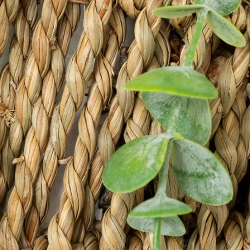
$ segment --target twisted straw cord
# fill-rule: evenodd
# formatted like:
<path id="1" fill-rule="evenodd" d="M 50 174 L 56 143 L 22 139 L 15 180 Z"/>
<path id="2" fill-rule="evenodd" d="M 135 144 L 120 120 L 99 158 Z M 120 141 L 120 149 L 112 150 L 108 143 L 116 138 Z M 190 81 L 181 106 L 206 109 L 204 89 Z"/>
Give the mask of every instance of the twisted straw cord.
<path id="1" fill-rule="evenodd" d="M 142 250 L 143 248 L 143 243 L 145 239 L 146 235 L 144 232 L 142 232 L 134 230 L 130 230 L 130 234 L 129 232 L 126 242 L 127 248 L 129 250 Z"/>
<path id="2" fill-rule="evenodd" d="M 18 249 L 18 241 L 22 230 L 24 219 L 31 205 L 33 192 L 33 186 L 36 177 L 40 159 L 39 153 L 43 150 L 47 142 L 46 139 L 43 135 L 48 128 L 48 120 L 44 108 L 39 106 L 42 101 L 39 97 L 42 85 L 42 79 L 45 75 L 49 66 L 51 58 L 51 46 L 50 42 L 54 40 L 54 36 L 56 31 L 58 21 L 61 17 L 66 7 L 66 1 L 54 1 L 48 0 L 44 2 L 41 19 L 38 23 L 35 29 L 32 41 L 32 50 L 27 61 L 25 72 L 25 76 L 19 86 L 24 95 L 17 96 L 17 105 L 21 98 L 24 102 L 20 106 L 16 105 L 17 117 L 24 123 L 27 130 L 29 129 L 29 117 L 25 120 L 27 113 L 22 118 L 22 113 L 27 111 L 23 105 L 29 106 L 29 113 L 31 117 L 31 105 L 34 105 L 32 121 L 32 127 L 28 132 L 24 149 L 24 155 L 22 158 L 23 161 L 17 164 L 16 173 L 15 186 L 12 192 L 8 203 L 7 212 L 1 222 L 1 229 L 3 233 L 1 235 L 0 242 L 4 249 L 9 248 Z M 34 132 L 38 130 L 38 135 Z M 11 236 L 8 235 L 11 230 Z M 9 237 L 13 238 L 10 240 L 7 238 Z M 22 98 L 26 96 L 26 100 Z M 23 111 L 19 109 L 23 107 Z"/>
<path id="3" fill-rule="evenodd" d="M 80 16 L 80 5 L 78 4 L 68 3 L 64 14 L 59 22 L 57 33 L 58 43 L 53 51 L 51 55 L 51 63 L 50 68 L 45 76 L 43 81 L 42 92 L 42 96 L 38 100 L 39 105 L 38 110 L 43 109 L 47 112 L 43 114 L 45 120 L 48 116 L 48 122 L 53 110 L 54 105 L 56 96 L 60 88 L 63 81 L 64 75 L 64 62 L 67 50 L 72 36 L 79 22 Z M 25 220 L 25 226 L 24 231 L 21 237 L 22 247 L 25 248 L 32 246 L 34 240 L 38 232 L 40 223 L 42 222 L 45 217 L 48 210 L 48 194 L 46 189 L 46 185 L 43 174 L 42 169 L 38 169 L 38 176 L 37 180 L 35 184 L 34 192 L 34 196 L 33 202 Z M 34 127 L 35 133 L 38 138 L 40 131 Z M 44 133 L 41 135 L 46 138 L 49 136 Z M 40 150 L 39 159 L 44 152 Z M 26 146 L 30 147 L 31 145 Z M 44 180 L 44 183 L 41 181 Z"/>
<path id="4" fill-rule="evenodd" d="M 236 250 L 244 249 L 248 249 L 248 245 L 246 243 L 244 246 L 244 238 L 246 237 L 245 224 L 245 218 L 239 212 L 235 211 L 233 212 L 232 212 L 223 229 L 223 234 L 225 238 L 220 241 L 216 246 L 216 249 L 222 250 L 223 249 L 231 249 L 229 250 L 238 249 Z"/>
<path id="5" fill-rule="evenodd" d="M 184 35 L 191 24 L 193 20 L 193 15 L 188 15 L 183 17 L 170 19 L 170 22 L 173 27 L 175 27 L 175 29 L 179 31 L 181 35 Z M 181 5 L 189 5 L 191 4 L 191 0 L 172 0 L 172 5 L 176 6 Z"/>
<path id="6" fill-rule="evenodd" d="M 127 215 L 132 208 L 134 204 L 134 196 L 135 192 L 130 194 L 115 194 L 111 201 L 111 207 L 106 212 L 103 218 L 102 229 L 103 236 L 101 239 L 100 245 L 102 249 L 111 249 L 109 248 L 119 249 L 123 248 L 125 244 L 126 230 L 125 228 Z M 148 134 L 150 118 L 149 114 L 142 102 L 140 98 L 136 103 L 136 108 L 137 112 L 135 111 L 133 120 L 132 121 L 137 128 L 139 135 Z M 148 0 L 147 5 L 148 10 L 147 13 L 150 13 L 150 9 L 157 7 L 152 5 Z M 152 22 L 157 24 L 157 20 L 148 18 Z M 110 125 L 110 133 L 112 136 L 112 129 L 115 133 L 115 131 Z M 100 143 L 99 146 L 99 151 L 104 149 Z M 144 13 L 144 12 L 138 16 L 137 22 Z M 128 57 L 128 63 L 129 61 L 130 54 Z M 112 115 L 112 107 L 110 112 Z M 115 233 L 117 237 L 113 237 Z M 122 68 L 120 73 L 123 73 Z M 143 190 L 138 191 L 143 193 Z M 125 68 L 127 64 L 125 62 Z M 137 110 L 139 106 L 139 111 Z M 155 65 L 158 66 L 158 64 Z"/>
<path id="7" fill-rule="evenodd" d="M 12 85 L 9 84 L 10 80 L 11 80 L 11 76 L 9 72 L 9 67 L 10 66 L 6 65 L 3 70 L 0 77 L 0 100 L 1 98 L 0 105 L 0 149 L 1 151 L 3 147 L 6 142 L 7 128 L 7 124 L 8 120 L 7 119 L 8 113 L 13 115 L 12 117 L 10 116 L 11 120 L 9 118 L 9 122 L 10 122 L 15 119 L 14 114 L 11 110 L 14 110 L 14 106 L 13 104 L 15 96 L 15 91 Z M 5 203 L 5 199 L 7 192 L 8 188 L 11 184 L 13 180 L 14 171 L 13 168 L 8 168 L 8 165 L 4 165 L 4 155 L 1 156 L 1 161 L 2 163 L 0 167 L 0 207 L 3 208 Z"/>
<path id="8" fill-rule="evenodd" d="M 147 19 L 145 8 L 136 20 L 136 30 L 142 30 L 139 25 L 141 25 L 144 29 L 149 38 L 148 40 L 143 39 L 143 34 L 138 32 L 138 35 L 130 47 L 129 51 L 128 60 L 122 67 L 119 72 L 117 82 L 117 93 L 112 102 L 108 118 L 105 121 L 100 132 L 99 149 L 95 156 L 90 169 L 91 172 L 89 181 L 91 190 L 93 194 L 94 200 L 96 200 L 99 194 L 101 185 L 100 177 L 102 173 L 103 166 L 107 161 L 109 157 L 114 151 L 115 145 L 118 141 L 121 134 L 123 124 L 127 121 L 132 111 L 134 103 L 134 94 L 130 91 L 123 90 L 123 85 L 132 78 L 141 73 L 143 68 L 147 66 L 153 55 L 151 50 L 154 46 L 154 34 L 157 32 L 151 32 Z M 159 30 L 159 22 L 152 25 L 154 28 Z M 145 42 L 149 45 L 148 46 L 143 43 Z M 140 49 L 144 50 L 141 53 Z M 108 138 L 106 140 L 102 138 Z"/>
<path id="9" fill-rule="evenodd" d="M 103 1 L 92 1 L 85 12 L 84 24 L 85 30 L 82 35 L 79 43 L 78 50 L 69 63 L 66 73 L 66 85 L 64 89 L 61 102 L 55 109 L 53 113 L 50 134 L 50 138 L 45 153 L 43 164 L 43 172 L 46 173 L 57 171 L 58 164 L 59 159 L 62 159 L 66 150 L 66 138 L 69 133 L 74 120 L 75 114 L 81 105 L 83 99 L 87 81 L 89 80 L 94 66 L 94 57 L 99 54 L 102 44 L 104 31 L 111 13 L 112 2 L 107 0 Z M 99 36 L 94 38 L 91 32 L 91 25 L 100 23 L 99 28 L 101 32 L 95 32 Z M 51 179 L 49 175 L 45 177 L 48 187 L 51 188 L 55 175 L 53 174 Z M 95 45 L 93 49 L 91 45 Z"/>
<path id="10" fill-rule="evenodd" d="M 152 234 L 150 233 L 146 233 L 132 230 L 132 232 L 128 235 L 126 244 L 127 246 L 128 247 L 124 249 L 131 250 L 146 250 L 152 249 Z M 180 250 L 184 249 L 184 238 L 182 237 L 166 237 L 162 236 L 161 239 L 161 249 L 164 250 Z"/>
<path id="11" fill-rule="evenodd" d="M 220 158 L 228 170 L 232 178 L 234 189 L 234 198 L 229 204 L 230 208 L 234 206 L 235 200 L 237 193 L 237 183 L 241 181 L 246 172 L 247 164 L 247 153 L 245 144 L 241 135 L 240 134 L 240 126 L 242 123 L 242 118 L 246 109 L 245 98 L 242 91 L 245 91 L 246 86 L 243 81 L 244 75 L 246 75 L 248 69 L 247 65 L 250 59 L 250 47 L 248 34 L 245 32 L 245 37 L 247 43 L 245 47 L 236 49 L 233 57 L 229 58 L 225 64 L 219 76 L 219 89 L 222 98 L 223 112 L 224 117 L 221 125 L 218 129 L 215 136 L 216 155 Z M 224 78 L 226 74 L 228 76 Z"/>
<path id="12" fill-rule="evenodd" d="M 119 4 L 121 7 L 126 13 L 130 18 L 135 19 L 137 18 L 141 11 L 146 5 L 147 0 L 118 0 Z"/>
<path id="13" fill-rule="evenodd" d="M 83 243 L 78 244 L 74 244 L 72 247 L 73 250 L 98 250 L 99 240 L 99 235 L 91 231 L 89 231 L 85 234 L 84 238 Z M 45 233 L 37 238 L 34 243 L 34 247 L 31 249 L 38 250 L 46 250 L 48 247 L 48 243 L 47 234 Z"/>
<path id="14" fill-rule="evenodd" d="M 12 1 L 2 0 L 0 3 L 0 18 L 1 16 L 0 23 L 0 57 L 1 57 L 8 43 L 9 32 L 9 28 L 10 24 L 14 21 L 18 12 L 20 5 L 20 1 L 18 0 Z"/>
<path id="15" fill-rule="evenodd" d="M 44 159 L 45 169 L 51 166 L 47 165 L 53 164 L 52 168 L 56 171 L 58 164 L 58 158 L 61 159 L 66 151 L 66 137 L 71 127 L 76 110 L 80 107 L 83 99 L 83 95 L 85 87 L 85 80 L 88 80 L 92 71 L 94 60 L 94 55 L 99 54 L 99 47 L 103 40 L 103 32 L 96 32 L 100 36 L 94 38 L 91 30 L 92 26 L 97 27 L 102 31 L 111 11 L 111 1 L 106 1 L 100 4 L 99 1 L 95 6 L 95 3 L 90 4 L 88 10 L 90 11 L 86 11 L 86 16 L 93 14 L 95 19 L 90 22 L 84 24 L 86 33 L 83 33 L 78 49 L 78 53 L 75 54 L 69 64 L 68 73 L 66 76 L 67 80 L 67 84 L 64 90 L 61 103 L 58 108 L 55 109 L 52 119 L 51 132 L 51 138 L 46 149 Z M 25 149 L 27 153 L 32 153 L 27 156 L 32 156 L 36 153 L 39 153 L 37 148 L 35 148 L 36 152 L 30 152 L 26 147 Z M 30 131 L 31 135 L 27 137 L 34 141 L 33 131 Z M 30 174 L 25 176 L 28 183 L 31 176 L 31 172 Z M 28 193 L 31 194 L 32 189 L 30 185 Z M 31 200 L 28 200 L 27 208 L 29 208 Z M 61 130 L 57 135 L 57 129 Z M 54 10 L 53 6 L 48 8 Z M 37 167 L 36 169 L 34 174 L 37 174 Z M 76 86 L 78 91 L 74 91 Z M 69 114 L 74 116 L 69 118 Z M 96 13 L 96 11 L 99 12 L 100 16 Z M 27 146 L 29 144 L 26 139 Z M 24 164 L 24 161 L 19 165 Z M 104 24 L 101 24 L 103 20 Z M 81 74 L 83 74 L 83 79 L 81 75 Z M 20 179 L 25 179 L 21 177 Z M 86 32 L 88 36 L 87 38 Z M 14 196 L 12 200 L 14 200 Z"/>
<path id="16" fill-rule="evenodd" d="M 198 216 L 198 232 L 194 231 L 193 238 L 194 242 L 199 236 L 199 241 L 202 248 L 206 249 L 210 247 L 214 249 L 216 248 L 216 237 L 222 230 L 226 222 L 228 215 L 228 210 L 234 206 L 237 190 L 237 183 L 242 179 L 246 172 L 247 162 L 245 142 L 240 134 L 240 126 L 242 123 L 242 118 L 246 108 L 245 98 L 242 92 L 245 88 L 245 84 L 243 83 L 243 79 L 247 71 L 248 63 L 250 58 L 249 49 L 249 38 L 245 33 L 245 36 L 247 43 L 245 47 L 236 49 L 233 57 L 229 58 L 224 65 L 219 76 L 218 82 L 222 105 L 222 114 L 223 118 L 221 124 L 217 130 L 215 137 L 215 142 L 216 150 L 215 154 L 219 157 L 227 168 L 232 178 L 234 189 L 234 198 L 227 206 L 225 205 L 216 207 L 202 206 L 201 210 Z"/>
<path id="17" fill-rule="evenodd" d="M 14 34 L 10 46 L 9 62 L 4 68 L 1 74 L 0 79 L 0 90 L 1 102 L 5 106 L 7 110 L 14 110 L 15 106 L 15 91 L 18 84 L 23 75 L 24 62 L 27 57 L 28 51 L 30 47 L 31 35 L 31 31 L 34 24 L 35 18 L 37 13 L 37 9 L 36 0 L 31 0 L 29 4 L 24 6 L 21 2 L 21 4 L 14 23 Z M 15 148 L 13 149 L 9 143 L 10 138 L 9 135 L 6 139 L 6 126 L 1 126 L 0 128 L 5 130 L 0 132 L 1 140 L 0 150 L 4 146 L 2 153 L 0 171 L 0 193 L 0 204 L 6 200 L 4 198 L 9 188 L 11 187 L 14 180 L 14 166 L 12 163 L 14 157 L 18 157 L 20 152 Z M 5 116 L 9 113 L 5 113 L 4 120 L 5 118 L 7 123 L 9 118 Z M 9 120 L 10 125 L 15 120 L 13 116 L 13 119 Z M 2 120 L 0 117 L 2 125 Z M 20 145 L 18 148 L 20 149 Z"/>
<path id="18" fill-rule="evenodd" d="M 202 209 L 199 214 L 198 220 L 198 224 L 199 234 L 197 229 L 189 240 L 189 249 L 209 249 L 210 246 L 211 249 L 215 249 L 216 241 L 214 236 L 216 235 L 215 228 L 216 224 L 211 213 L 208 209 L 206 214 L 204 214 Z M 206 22 L 203 28 L 202 34 L 199 40 L 198 45 L 196 49 L 196 55 L 193 64 L 195 68 L 203 73 L 207 72 L 210 61 L 211 55 L 211 48 L 212 50 L 210 39 L 212 33 L 211 29 Z M 185 38 L 185 45 L 181 52 L 180 62 L 181 66 L 184 62 L 185 54 L 187 50 L 187 46 L 191 41 L 194 29 L 194 21 L 190 27 L 189 25 Z M 167 191 L 169 193 L 175 198 L 177 198 L 179 194 L 179 189 L 173 181 L 171 177 L 171 170 L 169 176 L 169 181 L 171 185 Z M 191 206 L 195 212 L 199 204 L 193 202 L 192 200 L 185 197 L 186 202 L 191 205 Z M 218 107 L 216 104 L 220 103 L 220 99 L 218 98 L 217 102 L 211 103 L 211 105 L 216 112 Z M 212 111 L 212 116 L 214 116 L 213 125 L 213 130 L 217 123 L 218 118 Z M 197 244 L 195 243 L 199 236 L 200 236 L 200 242 Z M 192 218 L 187 217 L 189 221 Z"/>
<path id="19" fill-rule="evenodd" d="M 77 244 L 73 245 L 72 249 L 75 250 L 98 250 L 99 242 L 99 236 L 94 233 L 90 231 L 88 231 L 85 235 L 84 237 L 83 244 Z"/>
<path id="20" fill-rule="evenodd" d="M 67 83 L 63 93 L 62 100 L 58 108 L 55 109 L 52 119 L 51 131 L 51 137 L 45 152 L 45 155 L 43 163 L 43 168 L 46 169 L 52 168 L 56 171 L 58 164 L 58 158 L 61 159 L 66 151 L 66 135 L 68 134 L 71 127 L 76 109 L 78 109 L 82 103 L 85 86 L 85 80 L 87 81 L 90 77 L 94 62 L 94 56 L 99 53 L 99 47 L 103 40 L 103 32 L 98 32 L 99 38 L 95 39 L 91 33 L 91 26 L 103 22 L 99 27 L 101 31 L 106 24 L 111 10 L 111 1 L 106 1 L 104 2 L 93 2 L 89 6 L 88 11 L 86 11 L 85 26 L 86 31 L 82 35 L 78 51 L 74 56 L 69 64 L 68 70 L 66 75 Z M 50 183 L 48 185 L 51 187 L 53 180 L 48 178 Z M 90 35 L 90 40 L 87 36 L 86 33 Z M 94 19 L 90 19 L 93 13 Z M 62 141 L 59 137 L 63 136 Z M 68 117 L 68 115 L 73 115 L 72 117 Z M 56 131 L 60 130 L 58 135 Z M 95 12 L 99 12 L 99 15 Z M 77 91 L 74 91 L 76 87 Z M 81 76 L 82 73 L 84 77 Z"/>
<path id="21" fill-rule="evenodd" d="M 97 137 L 97 131 L 100 119 L 101 112 L 106 106 L 111 94 L 112 82 L 112 77 L 116 62 L 117 61 L 118 49 L 121 45 L 118 41 L 124 41 L 125 32 L 125 18 L 120 8 L 116 7 L 112 12 L 110 18 L 110 22 L 119 30 L 118 34 L 113 33 L 109 26 L 105 33 L 107 38 L 109 38 L 103 48 L 102 53 L 98 54 L 95 72 L 95 80 L 90 89 L 89 98 L 81 113 L 78 124 L 79 132 L 75 147 L 74 156 L 67 165 L 64 177 L 64 188 L 65 190 L 62 196 L 59 212 L 55 215 L 49 227 L 49 237 L 56 231 L 62 231 L 65 239 L 65 241 L 81 242 L 84 235 L 93 221 L 93 215 L 89 212 L 94 210 L 94 202 L 88 187 L 85 186 L 88 175 L 88 166 L 95 152 Z M 68 233 L 66 225 L 70 224 L 74 230 L 74 235 Z M 52 247 L 58 244 L 55 234 L 51 243 L 51 247 Z M 65 216 L 65 209 L 67 209 L 67 216 Z M 51 231 L 51 225 L 53 225 L 53 231 Z M 65 204 L 70 204 L 70 206 L 65 206 Z M 122 36 L 122 38 L 118 38 L 118 36 Z M 76 189 L 76 193 L 72 191 Z"/>
<path id="22" fill-rule="evenodd" d="M 180 250 L 184 249 L 184 238 L 183 236 L 177 237 L 175 237 L 165 236 L 166 248 L 166 250 Z"/>
<path id="23" fill-rule="evenodd" d="M 83 169 L 87 168 L 95 152 L 96 145 L 97 141 L 97 137 L 93 132 L 97 133 L 97 129 L 99 122 L 101 111 L 105 108 L 107 101 L 110 97 L 110 89 L 112 82 L 104 77 L 106 75 L 110 75 L 111 71 L 109 74 L 105 73 L 111 66 L 107 67 L 106 71 L 103 67 L 102 64 L 99 64 L 97 73 L 96 77 L 98 86 L 96 84 L 92 85 L 90 93 L 93 89 L 92 96 L 91 92 L 87 103 L 86 110 L 85 107 L 81 115 L 84 115 L 83 119 L 80 118 L 80 121 L 85 120 L 83 127 L 79 121 L 79 132 L 82 144 L 82 148 L 89 147 L 88 154 L 88 158 L 89 160 L 85 162 L 88 165 L 83 167 Z M 93 204 L 85 201 L 84 206 L 82 210 L 83 215 L 78 217 L 77 222 L 78 227 L 74 232 L 72 239 L 73 242 L 80 242 L 80 238 L 81 232 L 84 233 L 89 227 L 92 224 L 94 216 L 94 206 L 88 204 Z M 125 22 L 122 10 L 117 5 L 117 9 L 113 9 L 110 21 L 111 25 L 113 23 L 112 27 L 116 27 L 117 39 L 122 42 L 125 35 Z M 91 199 L 94 203 L 92 195 L 89 188 L 88 183 L 85 183 L 85 192 Z M 115 62 L 113 58 L 112 66 L 111 70 L 115 65 L 114 64 Z M 107 56 L 104 56 L 108 59 L 109 53 L 107 49 Z M 103 79 L 103 83 L 99 80 L 101 80 L 100 75 Z M 91 119 L 93 119 L 93 122 L 87 122 Z M 98 93 L 102 93 L 102 98 Z M 97 99 L 102 103 L 96 102 Z M 101 92 L 97 91 L 99 87 Z M 115 21 L 116 25 L 114 25 L 114 19 Z M 119 43 L 119 47 L 121 47 L 120 42 Z M 104 91 L 101 89 L 107 89 Z M 97 98 L 97 92 L 99 97 Z M 114 52 L 111 53 L 114 54 Z"/>
<path id="24" fill-rule="evenodd" d="M 144 190 L 143 188 L 132 193 L 120 194 L 114 193 L 112 197 L 110 208 L 106 212 L 103 217 L 102 222 L 102 232 L 103 236 L 101 239 L 100 246 L 104 249 L 110 249 L 111 245 L 116 249 L 121 249 L 124 247 L 127 228 L 126 227 L 126 221 L 128 214 L 135 205 L 136 195 L 141 197 L 137 203 L 141 203 L 143 200 L 143 196 Z M 126 142 L 147 134 L 149 133 L 150 121 L 150 115 L 145 106 L 143 102 L 139 96 L 137 96 L 136 99 L 132 117 L 127 121 L 126 128 L 124 133 L 124 137 Z M 151 70 L 166 65 L 169 61 L 169 56 L 170 58 L 168 47 L 169 47 L 168 42 L 169 30 L 170 32 L 169 26 L 162 22 L 161 29 L 156 38 L 156 48 L 155 52 L 156 56 L 154 56 L 146 70 Z M 115 231 L 115 233 L 118 237 L 113 236 Z"/>

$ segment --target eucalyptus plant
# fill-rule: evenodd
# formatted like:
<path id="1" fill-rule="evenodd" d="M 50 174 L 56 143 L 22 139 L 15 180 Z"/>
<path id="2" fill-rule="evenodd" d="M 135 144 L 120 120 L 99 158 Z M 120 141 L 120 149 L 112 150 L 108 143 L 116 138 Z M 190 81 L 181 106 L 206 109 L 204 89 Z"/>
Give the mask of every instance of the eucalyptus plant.
<path id="1" fill-rule="evenodd" d="M 171 159 L 172 169 L 177 183 L 184 193 L 203 204 L 216 205 L 226 204 L 232 199 L 233 189 L 230 177 L 221 162 L 207 149 L 203 145 L 209 140 L 211 132 L 211 117 L 208 100 L 217 97 L 217 91 L 211 82 L 204 76 L 192 68 L 192 64 L 195 54 L 195 50 L 206 18 L 215 34 L 227 43 L 234 46 L 245 46 L 244 36 L 224 17 L 234 11 L 240 5 L 240 0 L 194 0 L 195 5 L 185 6 L 169 6 L 156 9 L 153 14 L 160 17 L 171 18 L 182 17 L 197 12 L 198 16 L 193 36 L 185 57 L 184 66 L 171 66 L 154 70 L 137 77 L 126 84 L 125 88 L 131 90 L 142 91 L 142 100 L 153 117 L 165 128 L 166 132 L 159 135 L 151 135 L 138 138 L 124 145 L 115 152 L 104 168 L 103 179 L 104 185 L 113 192 L 122 193 L 131 192 L 143 187 L 159 174 L 159 179 L 156 193 L 154 197 L 141 203 L 130 212 L 127 219 L 128 224 L 132 227 L 139 230 L 154 233 L 153 240 L 153 250 L 160 250 L 160 235 L 179 236 L 185 234 L 185 228 L 178 216 L 192 212 L 191 208 L 183 202 L 167 197 L 166 192 L 169 164 Z"/>

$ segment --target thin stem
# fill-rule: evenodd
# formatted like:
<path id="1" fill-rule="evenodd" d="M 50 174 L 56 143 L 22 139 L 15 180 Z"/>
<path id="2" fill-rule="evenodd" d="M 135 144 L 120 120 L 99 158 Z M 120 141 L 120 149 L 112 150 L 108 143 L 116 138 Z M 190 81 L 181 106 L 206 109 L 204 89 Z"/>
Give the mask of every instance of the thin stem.
<path id="1" fill-rule="evenodd" d="M 195 55 L 195 51 L 200 38 L 205 20 L 207 16 L 208 9 L 206 8 L 202 8 L 199 13 L 198 16 L 195 26 L 195 27 L 192 39 L 187 52 L 185 56 L 184 65 L 192 67 L 192 63 L 194 59 Z"/>
<path id="2" fill-rule="evenodd" d="M 162 169 L 161 167 L 160 173 L 157 191 L 156 194 L 156 195 L 160 195 L 165 194 L 167 184 L 168 174 L 169 163 L 171 155 L 172 148 L 173 142 L 173 138 L 170 138 L 168 142 L 167 150 L 163 164 Z M 173 106 L 174 108 L 170 116 L 167 132 L 169 135 L 174 136 L 176 128 L 176 124 L 178 117 L 180 109 L 180 102 L 178 102 L 178 98 L 174 101 Z"/>
<path id="3" fill-rule="evenodd" d="M 161 250 L 161 229 L 162 219 L 160 218 L 155 218 L 154 222 L 154 226 L 153 243 L 153 250 Z"/>
<path id="4" fill-rule="evenodd" d="M 164 161 L 163 165 L 160 171 L 159 180 L 156 195 L 160 195 L 164 194 L 165 195 L 167 183 L 168 176 L 168 172 L 169 164 L 172 148 L 173 142 L 173 138 L 171 138 L 168 143 L 168 146 Z"/>

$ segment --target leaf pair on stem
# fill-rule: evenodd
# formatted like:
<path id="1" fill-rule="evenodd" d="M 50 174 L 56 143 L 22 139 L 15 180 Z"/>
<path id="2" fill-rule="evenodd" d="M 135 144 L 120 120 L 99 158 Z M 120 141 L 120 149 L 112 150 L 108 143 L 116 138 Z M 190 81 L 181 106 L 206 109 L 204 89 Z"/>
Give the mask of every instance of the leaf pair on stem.
<path id="1" fill-rule="evenodd" d="M 217 91 L 207 78 L 192 68 L 192 63 L 195 55 L 195 51 L 206 18 L 216 35 L 229 44 L 235 46 L 245 46 L 244 36 L 223 16 L 232 13 L 239 5 L 241 0 L 195 0 L 195 5 L 185 6 L 169 6 L 160 8 L 154 11 L 155 15 L 167 18 L 176 18 L 198 12 L 198 17 L 192 39 L 185 57 L 184 66 L 173 66 L 157 69 L 139 76 L 126 84 L 125 88 L 142 92 L 142 100 L 153 117 L 165 128 L 166 132 L 160 135 L 144 136 L 131 141 L 117 150 L 105 166 L 103 177 L 103 184 L 112 191 L 125 193 L 134 191 L 145 186 L 159 174 L 159 180 L 157 190 L 154 197 L 140 204 L 130 212 L 127 221 L 130 226 L 139 230 L 154 233 L 153 250 L 160 250 L 160 235 L 180 236 L 185 233 L 185 228 L 178 215 L 186 214 L 192 211 L 190 207 L 180 201 L 167 197 L 166 192 L 169 163 L 171 159 L 174 176 L 179 186 L 187 195 L 204 204 L 215 205 L 227 204 L 233 197 L 233 189 L 231 180 L 225 168 L 220 162 L 209 150 L 202 146 L 209 140 L 211 132 L 211 117 L 208 100 L 217 97 Z"/>

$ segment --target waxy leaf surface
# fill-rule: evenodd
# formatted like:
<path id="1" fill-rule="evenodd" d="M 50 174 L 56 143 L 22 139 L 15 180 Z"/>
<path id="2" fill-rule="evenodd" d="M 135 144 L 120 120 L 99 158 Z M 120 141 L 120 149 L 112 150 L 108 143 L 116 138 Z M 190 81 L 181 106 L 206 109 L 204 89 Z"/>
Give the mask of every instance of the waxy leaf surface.
<path id="1" fill-rule="evenodd" d="M 215 156 L 209 150 L 194 142 L 187 140 L 183 139 L 181 140 L 175 140 L 173 144 L 172 155 L 172 166 L 174 173 L 175 178 L 178 184 L 185 193 L 194 199 L 202 203 L 212 205 L 220 205 L 228 203 L 232 198 L 233 194 L 233 190 L 231 180 L 225 168 Z"/>
<path id="2" fill-rule="evenodd" d="M 194 0 L 194 3 L 199 5 L 205 5 L 224 16 L 229 14 L 233 12 L 233 11 L 237 9 L 240 4 L 241 1 L 239 0 Z"/>
<path id="3" fill-rule="evenodd" d="M 180 103 L 180 108 L 178 117 L 176 123 L 176 131 L 186 138 L 197 142 L 204 145 L 208 140 L 210 136 L 211 132 L 211 117 L 209 105 L 207 100 L 201 99 L 194 99 L 186 97 L 177 96 L 159 92 L 142 92 L 142 98 L 147 108 L 153 117 L 166 129 L 169 127 L 169 120 L 172 110 L 176 108 L 176 103 Z"/>
<path id="4" fill-rule="evenodd" d="M 163 134 L 155 136 L 147 136 L 141 137 L 131 141 L 124 145 L 115 152 L 111 157 L 106 165 L 104 169 L 103 178 L 103 182 L 106 187 L 112 191 L 119 193 L 120 192 L 124 193 L 133 191 L 144 186 L 157 175 L 163 164 L 167 148 L 168 143 L 168 139 L 166 134 Z"/>
<path id="5" fill-rule="evenodd" d="M 217 92 L 215 88 L 209 80 L 203 75 L 196 71 L 190 67 L 186 66 L 168 66 L 170 67 L 159 68 L 143 74 L 137 77 L 129 82 L 125 84 L 125 88 L 131 90 L 144 91 L 163 92 L 176 95 L 205 99 L 211 98 L 215 98 L 217 96 Z"/>
<path id="6" fill-rule="evenodd" d="M 213 11 L 209 11 L 207 17 L 209 24 L 211 27 L 214 33 L 225 42 L 233 46 L 237 47 L 241 47 L 245 45 L 246 43 L 245 39 L 241 32 L 231 23 L 225 18 L 217 13 Z"/>
<path id="7" fill-rule="evenodd" d="M 164 235 L 172 236 L 176 237 L 181 236 L 186 233 L 185 232 L 185 228 L 182 222 L 177 215 L 172 217 L 168 217 L 162 218 L 161 234 Z M 147 232 L 154 232 L 154 222 L 155 218 L 136 218 L 128 216 L 127 221 L 128 223 L 131 227 L 140 231 Z"/>
<path id="8" fill-rule="evenodd" d="M 172 199 L 162 195 L 156 195 L 156 196 L 150 199 L 145 201 L 134 208 L 130 213 L 130 217 L 162 217 L 173 216 L 190 213 L 192 210 L 189 206 L 184 203 L 174 199 Z"/>
<path id="9" fill-rule="evenodd" d="M 168 18 L 174 18 L 183 17 L 191 14 L 197 12 L 195 11 L 199 11 L 203 6 L 195 5 L 187 5 L 183 6 L 166 6 L 158 8 L 157 9 L 153 11 L 153 14 L 159 17 Z"/>

